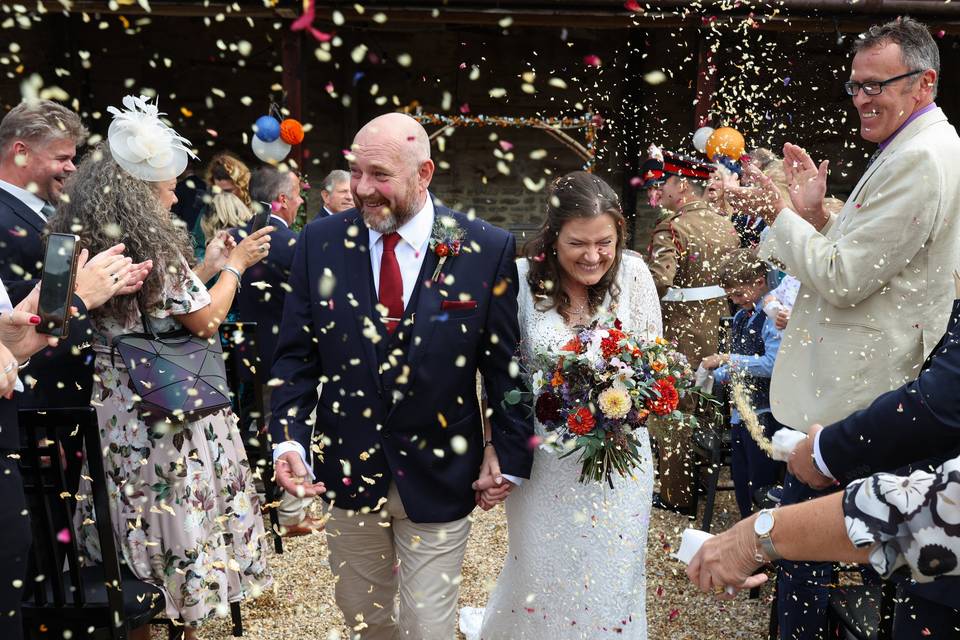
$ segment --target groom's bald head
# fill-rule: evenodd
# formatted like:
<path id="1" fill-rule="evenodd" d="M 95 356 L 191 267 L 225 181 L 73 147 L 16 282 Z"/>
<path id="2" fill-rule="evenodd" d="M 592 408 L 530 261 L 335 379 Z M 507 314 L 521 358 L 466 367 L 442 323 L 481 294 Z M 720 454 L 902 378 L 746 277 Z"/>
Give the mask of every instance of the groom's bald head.
<path id="1" fill-rule="evenodd" d="M 350 154 L 351 174 L 351 190 L 368 226 L 384 233 L 392 232 L 416 214 L 424 204 L 434 168 L 430 155 L 430 140 L 424 128 L 412 117 L 398 113 L 389 113 L 377 117 L 362 127 L 355 136 Z"/>

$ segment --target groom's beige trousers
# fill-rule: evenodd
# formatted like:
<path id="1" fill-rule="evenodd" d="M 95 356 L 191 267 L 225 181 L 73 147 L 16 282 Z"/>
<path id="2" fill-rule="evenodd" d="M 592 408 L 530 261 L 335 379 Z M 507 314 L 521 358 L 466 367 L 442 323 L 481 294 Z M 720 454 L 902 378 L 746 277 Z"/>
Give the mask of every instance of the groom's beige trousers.
<path id="1" fill-rule="evenodd" d="M 328 506 L 326 531 L 330 565 L 336 579 L 335 598 L 349 625 L 362 640 L 450 640 L 455 637 L 456 606 L 461 577 L 461 567 L 471 522 L 469 517 L 449 523 L 415 523 L 408 518 L 395 486 L 391 484 L 386 503 L 377 512 L 359 513 Z M 394 605 L 399 592 L 399 607 Z"/>

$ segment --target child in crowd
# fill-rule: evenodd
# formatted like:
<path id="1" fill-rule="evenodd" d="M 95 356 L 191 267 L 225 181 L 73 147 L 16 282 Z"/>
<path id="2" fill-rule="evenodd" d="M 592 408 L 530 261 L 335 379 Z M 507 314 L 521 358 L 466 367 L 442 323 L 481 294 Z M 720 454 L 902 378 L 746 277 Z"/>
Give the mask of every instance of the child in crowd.
<path id="1" fill-rule="evenodd" d="M 741 249 L 728 255 L 720 267 L 720 282 L 732 302 L 740 308 L 734 316 L 731 331 L 731 353 L 713 355 L 703 359 L 702 366 L 712 371 L 715 383 L 729 383 L 732 376 L 737 376 L 750 392 L 752 406 L 767 437 L 771 437 L 781 426 L 771 414 L 769 395 L 770 381 L 782 335 L 775 325 L 775 318 L 767 316 L 762 307 L 764 299 L 770 292 L 767 282 L 767 267 L 748 249 Z M 742 518 L 752 513 L 752 495 L 757 489 L 776 484 L 782 476 L 783 465 L 771 459 L 760 449 L 747 430 L 737 409 L 733 406 L 731 415 L 732 435 L 731 439 L 732 453 L 731 471 L 734 481 L 736 499 Z"/>

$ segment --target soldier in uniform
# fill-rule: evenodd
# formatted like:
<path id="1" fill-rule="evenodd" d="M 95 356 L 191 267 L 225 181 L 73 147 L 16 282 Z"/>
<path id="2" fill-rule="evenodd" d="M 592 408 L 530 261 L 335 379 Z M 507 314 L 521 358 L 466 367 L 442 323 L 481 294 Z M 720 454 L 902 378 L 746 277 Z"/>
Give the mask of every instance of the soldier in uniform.
<path id="1" fill-rule="evenodd" d="M 659 186 L 652 178 L 644 183 L 650 189 L 651 199 L 667 210 L 653 231 L 649 249 L 648 264 L 661 298 L 665 338 L 676 343 L 679 350 L 695 369 L 704 357 L 717 351 L 720 319 L 729 313 L 724 290 L 718 283 L 718 271 L 723 258 L 740 247 L 739 235 L 730 219 L 718 213 L 704 198 L 704 192 L 713 170 L 712 166 L 664 152 Z M 665 431 L 657 438 L 660 451 L 659 469 L 661 493 L 655 499 L 655 505 L 685 513 L 690 511 L 693 480 L 690 461 L 690 431 Z"/>

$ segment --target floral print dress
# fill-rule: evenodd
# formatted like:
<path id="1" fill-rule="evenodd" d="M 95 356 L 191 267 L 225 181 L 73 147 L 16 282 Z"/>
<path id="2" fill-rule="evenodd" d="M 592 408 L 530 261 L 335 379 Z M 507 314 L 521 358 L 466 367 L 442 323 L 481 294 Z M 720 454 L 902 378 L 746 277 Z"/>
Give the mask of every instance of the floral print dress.
<path id="1" fill-rule="evenodd" d="M 235 415 L 228 409 L 191 422 L 147 424 L 138 415 L 129 376 L 120 359 L 112 362 L 109 346 L 116 335 L 142 331 L 139 315 L 127 324 L 113 319 L 94 321 L 96 361 L 92 404 L 97 410 L 114 531 L 125 561 L 136 576 L 161 588 L 166 598 L 166 616 L 195 626 L 213 615 L 226 615 L 230 603 L 260 593 L 272 582 L 266 563 L 266 535 L 258 498 Z M 149 311 L 154 329 L 160 333 L 180 327 L 174 316 L 199 310 L 212 302 L 208 291 L 183 262 L 190 279 L 179 283 L 168 277 L 162 307 Z M 91 499 L 79 503 L 77 518 L 83 524 L 79 540 L 93 560 L 100 560 Z M 81 485 L 80 494 L 89 496 L 91 492 Z"/>
<path id="2" fill-rule="evenodd" d="M 845 490 L 843 508 L 848 537 L 856 547 L 871 546 L 870 562 L 876 571 L 886 578 L 903 565 L 909 566 L 914 580 L 924 583 L 949 575 L 960 576 L 960 457 L 949 460 L 932 471 L 916 470 L 907 477 L 882 472 L 850 483 Z"/>

